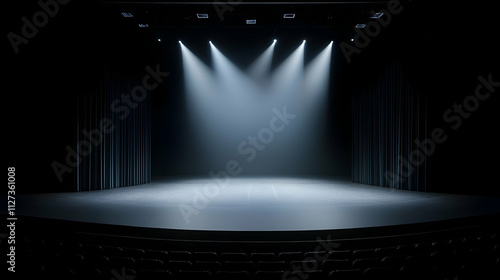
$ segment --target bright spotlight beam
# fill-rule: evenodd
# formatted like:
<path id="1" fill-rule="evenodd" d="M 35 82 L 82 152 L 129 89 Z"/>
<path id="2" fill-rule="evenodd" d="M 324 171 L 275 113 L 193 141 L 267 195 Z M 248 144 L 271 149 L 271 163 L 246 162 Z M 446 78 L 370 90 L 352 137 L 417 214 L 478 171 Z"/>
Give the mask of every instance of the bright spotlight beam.
<path id="1" fill-rule="evenodd" d="M 205 64 L 195 55 L 180 41 L 179 41 L 181 48 L 185 84 L 187 96 L 189 98 L 201 98 L 212 95 L 214 91 L 213 76 L 211 69 Z"/>
<path id="2" fill-rule="evenodd" d="M 242 74 L 240 69 L 236 66 L 226 57 L 210 42 L 211 46 L 211 51 L 213 64 L 215 72 L 218 77 L 220 81 L 226 84 L 231 83 L 229 84 L 234 84 L 242 79 L 244 75 Z"/>
<path id="3" fill-rule="evenodd" d="M 304 57 L 304 44 L 301 44 L 293 53 L 289 55 L 287 59 L 280 64 L 273 72 L 271 78 L 269 90 L 272 95 L 279 96 L 283 96 L 280 98 L 286 98 L 286 96 L 290 97 L 299 94 L 299 92 L 302 88 L 303 75 Z"/>
<path id="4" fill-rule="evenodd" d="M 256 90 L 255 85 L 246 75 L 223 54 L 218 50 L 216 46 L 212 44 L 211 49 L 213 64 L 216 75 L 219 79 L 220 84 L 232 93 L 231 95 L 236 96 L 245 91 L 242 89 Z"/>
<path id="5" fill-rule="evenodd" d="M 214 70 L 218 87 L 218 91 L 217 96 L 221 97 L 217 100 L 222 107 L 218 110 L 218 114 L 226 114 L 225 119 L 232 123 L 230 129 L 234 131 L 239 131 L 243 127 L 249 127 L 243 124 L 253 123 L 256 118 L 256 108 L 259 108 L 258 104 L 264 96 L 263 91 L 249 76 L 244 73 L 212 44 L 211 49 Z"/>
<path id="6" fill-rule="evenodd" d="M 247 72 L 252 79 L 261 85 L 265 84 L 267 79 L 269 76 L 271 68 L 273 55 L 276 41 L 275 39 L 274 41 L 248 68 Z"/>
<path id="7" fill-rule="evenodd" d="M 257 156 L 258 164 L 245 165 L 245 172 L 254 172 L 288 170 L 304 171 L 303 162 L 313 162 L 323 157 L 325 153 L 322 145 L 324 128 L 326 102 L 319 102 L 328 95 L 332 42 L 304 68 L 304 60 L 305 40 L 273 71 L 266 70 L 272 62 L 275 40 L 260 56 L 250 68 L 250 73 L 262 75 L 267 72 L 269 82 L 263 89 L 235 65 L 210 42 L 212 61 L 212 70 L 197 57 L 180 41 L 185 82 L 187 113 L 190 124 L 189 131 L 194 151 L 199 151 L 201 160 L 198 166 L 223 170 L 229 159 L 241 157 L 243 151 L 246 158 L 254 151 Z M 275 108 L 284 116 L 298 116 L 288 120 L 292 125 L 286 125 L 282 120 L 276 119 Z M 274 129 L 281 129 L 280 123 L 285 132 L 274 133 Z M 265 124 L 271 125 L 269 129 L 262 129 Z M 306 108 L 303 101 L 309 102 Z M 259 153 L 264 147 L 266 152 Z M 274 119 L 279 121 L 269 124 Z"/>
<path id="8" fill-rule="evenodd" d="M 330 75 L 331 61 L 333 45 L 333 41 L 331 41 L 315 58 L 308 63 L 305 69 L 304 78 L 304 94 L 303 98 L 310 104 L 325 103 L 327 95 L 328 97 Z"/>

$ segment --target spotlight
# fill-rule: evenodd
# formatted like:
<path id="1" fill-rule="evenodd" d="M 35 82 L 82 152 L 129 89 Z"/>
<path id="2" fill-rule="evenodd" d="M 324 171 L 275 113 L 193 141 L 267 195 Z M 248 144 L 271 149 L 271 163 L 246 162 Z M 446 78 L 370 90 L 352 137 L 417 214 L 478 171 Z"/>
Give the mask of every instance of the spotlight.
<path id="1" fill-rule="evenodd" d="M 179 41 L 179 44 L 183 44 L 182 43 L 179 39 L 178 43 Z"/>
<path id="2" fill-rule="evenodd" d="M 208 14 L 197 13 L 196 16 L 197 14 L 197 18 L 204 19 L 208 18 Z"/>
<path id="3" fill-rule="evenodd" d="M 307 42 L 305 41 L 307 40 L 303 40 L 303 43 Z"/>
<path id="4" fill-rule="evenodd" d="M 351 38 L 350 41 L 353 42 L 354 42 L 354 38 Z"/>
<path id="5" fill-rule="evenodd" d="M 210 40 L 209 43 L 210 44 L 212 45 L 212 42 Z"/>
<path id="6" fill-rule="evenodd" d="M 273 43 L 276 43 L 278 41 L 275 39 L 274 38 Z"/>
<path id="7" fill-rule="evenodd" d="M 249 19 L 251 20 L 246 20 L 246 24 L 256 24 L 256 19 Z"/>
<path id="8" fill-rule="evenodd" d="M 380 12 L 378 13 L 373 14 L 370 18 L 380 18 L 385 14 Z"/>
<path id="9" fill-rule="evenodd" d="M 160 42 L 161 42 L 161 38 L 158 38 L 157 41 Z"/>

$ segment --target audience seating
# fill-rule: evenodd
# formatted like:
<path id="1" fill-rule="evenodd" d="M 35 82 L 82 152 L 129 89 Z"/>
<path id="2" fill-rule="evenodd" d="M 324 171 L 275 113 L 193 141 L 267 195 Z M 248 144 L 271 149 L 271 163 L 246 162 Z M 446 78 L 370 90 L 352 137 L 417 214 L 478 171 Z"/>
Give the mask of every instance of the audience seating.
<path id="1" fill-rule="evenodd" d="M 198 243 L 169 241 L 158 239 L 145 241 L 141 238 L 102 238 L 98 235 L 45 235 L 34 232 L 27 233 L 19 243 L 18 260 L 18 270 L 40 279 L 66 279 L 129 280 L 154 279 L 243 280 L 258 279 L 262 280 L 295 279 L 307 280 L 328 279 L 338 280 L 347 279 L 426 279 L 452 280 L 473 279 L 500 279 L 500 244 L 498 231 L 472 231 L 453 235 L 448 238 L 441 235 L 433 235 L 387 238 L 382 242 L 376 238 L 367 238 L 360 240 L 338 241 L 338 247 L 331 250 L 317 250 L 317 244 L 295 245 L 268 242 L 262 246 L 258 244 L 237 247 L 238 241 L 233 246 L 230 242 L 214 243 L 206 242 L 200 247 Z M 2 244 L 7 242 L 3 239 Z"/>

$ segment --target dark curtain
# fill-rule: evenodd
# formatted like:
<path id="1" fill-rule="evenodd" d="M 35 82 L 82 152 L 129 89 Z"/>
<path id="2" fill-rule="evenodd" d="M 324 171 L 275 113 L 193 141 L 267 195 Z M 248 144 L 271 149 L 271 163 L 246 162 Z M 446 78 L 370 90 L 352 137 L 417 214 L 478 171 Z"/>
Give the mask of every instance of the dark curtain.
<path id="1" fill-rule="evenodd" d="M 354 182 L 402 189 L 421 191 L 430 191 L 428 181 L 429 158 L 424 155 L 415 142 L 427 138 L 427 97 L 413 89 L 403 75 L 401 66 L 395 62 L 391 62 L 380 72 L 379 77 L 375 82 L 369 85 L 365 85 L 353 95 L 353 103 L 352 178 Z"/>
<path id="2" fill-rule="evenodd" d="M 135 75 L 123 70 L 119 71 L 106 66 L 103 71 L 102 79 L 95 90 L 78 96 L 76 107 L 77 120 L 76 122 L 75 141 L 76 152 L 80 155 L 81 163 L 76 167 L 74 187 L 76 191 L 101 190 L 147 183 L 151 181 L 151 147 L 150 143 L 151 131 L 151 109 L 149 92 L 144 100 L 138 101 L 130 97 L 133 88 L 141 85 L 142 78 L 139 74 Z M 88 142 L 91 148 L 89 153 Z M 123 98 L 128 95 L 128 100 Z"/>

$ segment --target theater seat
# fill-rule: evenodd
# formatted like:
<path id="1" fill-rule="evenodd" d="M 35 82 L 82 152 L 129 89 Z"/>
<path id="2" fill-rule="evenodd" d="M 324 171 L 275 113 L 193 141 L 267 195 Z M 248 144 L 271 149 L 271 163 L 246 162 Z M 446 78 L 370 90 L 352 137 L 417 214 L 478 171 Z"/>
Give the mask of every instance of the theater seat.
<path id="1" fill-rule="evenodd" d="M 131 257 L 137 260 L 138 260 L 145 257 L 145 250 L 138 248 L 123 248 L 122 246 L 123 251 L 124 251 L 126 256 Z"/>
<path id="2" fill-rule="evenodd" d="M 154 259 L 158 259 L 164 261 L 164 262 L 168 260 L 169 258 L 169 256 L 167 251 L 157 250 L 146 250 L 144 253 L 144 258 Z"/>
<path id="3" fill-rule="evenodd" d="M 130 257 L 122 257 L 112 256 L 110 257 L 109 257 L 111 264 L 112 267 L 119 267 L 136 268 L 137 265 L 136 260 Z"/>
<path id="4" fill-rule="evenodd" d="M 269 271 L 278 271 L 285 270 L 287 267 L 285 262 L 283 261 L 261 261 L 257 263 L 257 268 L 258 270 Z"/>
<path id="5" fill-rule="evenodd" d="M 350 259 L 352 256 L 352 252 L 349 250 L 335 250 L 329 252 L 328 259 Z"/>
<path id="6" fill-rule="evenodd" d="M 334 280 L 362 280 L 364 279 L 364 275 L 361 269 L 351 269 L 349 270 L 336 270 L 329 273 L 329 279 Z"/>
<path id="7" fill-rule="evenodd" d="M 281 252 L 280 254 L 279 252 L 278 259 L 280 261 L 284 261 L 288 263 L 292 261 L 304 260 L 302 259 L 304 259 L 303 254 L 304 253 L 298 252 Z"/>
<path id="8" fill-rule="evenodd" d="M 193 279 L 198 280 L 210 280 L 212 279 L 212 275 L 211 272 L 207 271 L 184 271 L 182 270 L 175 274 L 177 280 L 189 280 Z"/>
<path id="9" fill-rule="evenodd" d="M 214 252 L 194 252 L 193 255 L 193 260 L 200 261 L 217 261 L 218 259 L 218 255 Z"/>
<path id="10" fill-rule="evenodd" d="M 364 274 L 370 279 L 388 279 L 386 280 L 393 279 L 397 279 L 398 274 L 398 270 L 392 267 L 372 267 L 365 270 L 364 269 Z"/>
<path id="11" fill-rule="evenodd" d="M 182 270 L 192 270 L 192 263 L 188 261 L 178 261 L 172 260 L 166 263 L 166 265 L 167 269 L 171 271 L 176 272 Z"/>
<path id="12" fill-rule="evenodd" d="M 380 266 L 380 259 L 376 258 L 364 258 L 362 259 L 356 259 L 352 264 L 353 268 L 364 269 L 368 268 L 369 267 L 375 267 Z"/>
<path id="13" fill-rule="evenodd" d="M 169 254 L 170 261 L 171 260 L 186 261 L 190 261 L 192 260 L 192 256 L 190 252 L 188 251 L 170 251 Z"/>
<path id="14" fill-rule="evenodd" d="M 318 270 L 311 270 L 307 271 L 296 271 L 292 272 L 291 277 L 293 277 L 288 279 L 299 279 L 318 280 L 323 280 L 326 278 L 326 274 L 322 271 Z"/>
<path id="15" fill-rule="evenodd" d="M 250 280 L 251 278 L 250 274 L 248 272 L 244 271 L 218 271 L 216 275 L 215 280 Z"/>
<path id="16" fill-rule="evenodd" d="M 284 272 L 285 271 L 256 271 L 254 275 L 254 279 L 257 280 L 282 280 Z"/>
<path id="17" fill-rule="evenodd" d="M 193 269 L 195 270 L 208 271 L 215 272 L 221 269 L 222 266 L 220 262 L 216 261 L 195 261 L 193 264 Z"/>
<path id="18" fill-rule="evenodd" d="M 134 280 L 171 280 L 175 279 L 173 274 L 170 271 L 166 270 L 140 270 L 142 271 L 138 271 L 137 278 L 134 278 Z"/>
<path id="19" fill-rule="evenodd" d="M 245 253 L 235 252 L 223 252 L 222 254 L 221 252 L 220 260 L 224 262 L 225 261 L 248 261 L 248 257 Z"/>
<path id="20" fill-rule="evenodd" d="M 161 270 L 165 268 L 165 265 L 163 261 L 156 259 L 141 259 L 138 263 L 138 268 L 142 270 Z"/>
<path id="21" fill-rule="evenodd" d="M 342 269 L 350 269 L 352 268 L 351 261 L 347 259 L 341 260 L 337 260 L 326 260 L 322 262 L 321 267 L 322 270 L 330 272 L 330 271 Z"/>
<path id="22" fill-rule="evenodd" d="M 228 261 L 224 262 L 222 269 L 228 271 L 242 271 L 253 272 L 255 269 L 255 265 L 253 262 L 249 261 Z"/>
<path id="23" fill-rule="evenodd" d="M 315 260 L 304 260 L 300 261 L 291 261 L 289 265 L 292 270 L 307 271 L 313 271 L 318 270 L 320 266 L 318 262 Z"/>
<path id="24" fill-rule="evenodd" d="M 250 254 L 250 260 L 256 262 L 256 263 L 260 261 L 272 261 L 276 260 L 276 255 L 273 253 L 254 253 Z"/>

